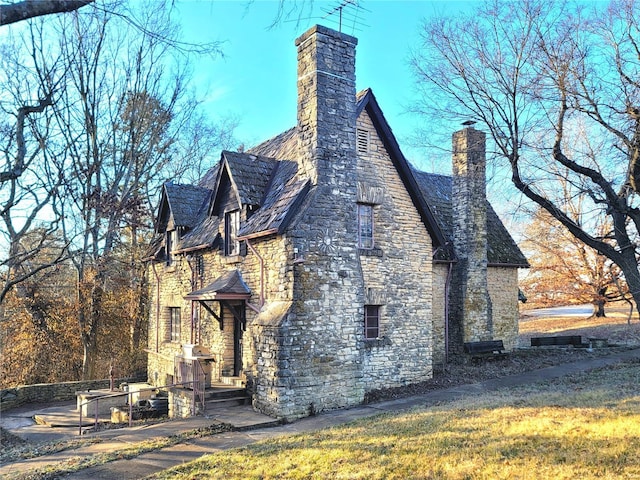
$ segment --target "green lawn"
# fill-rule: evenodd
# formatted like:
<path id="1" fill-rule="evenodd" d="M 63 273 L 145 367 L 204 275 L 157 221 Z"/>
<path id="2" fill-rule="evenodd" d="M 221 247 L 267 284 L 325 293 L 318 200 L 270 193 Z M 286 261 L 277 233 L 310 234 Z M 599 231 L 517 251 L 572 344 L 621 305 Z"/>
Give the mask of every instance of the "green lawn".
<path id="1" fill-rule="evenodd" d="M 205 456 L 200 460 L 165 471 L 153 478 L 170 479 L 415 479 L 589 479 L 640 478 L 640 364 L 626 363 L 614 367 L 562 379 L 551 383 L 507 390 L 399 415 L 384 415 L 309 434 L 286 437 L 257 443 L 245 448 Z"/>

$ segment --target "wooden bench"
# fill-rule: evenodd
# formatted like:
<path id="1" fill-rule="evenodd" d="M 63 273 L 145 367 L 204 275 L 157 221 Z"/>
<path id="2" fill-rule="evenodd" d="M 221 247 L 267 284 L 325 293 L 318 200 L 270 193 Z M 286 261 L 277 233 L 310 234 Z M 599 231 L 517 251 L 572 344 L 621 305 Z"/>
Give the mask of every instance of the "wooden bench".
<path id="1" fill-rule="evenodd" d="M 474 359 L 495 358 L 503 358 L 507 356 L 502 340 L 492 340 L 488 341 L 468 342 L 464 343 L 464 351 Z"/>
<path id="2" fill-rule="evenodd" d="M 581 347 L 585 346 L 582 341 L 582 337 L 579 335 L 575 335 L 571 336 L 562 336 L 540 337 L 531 337 L 531 347 L 550 346 L 568 346 Z"/>

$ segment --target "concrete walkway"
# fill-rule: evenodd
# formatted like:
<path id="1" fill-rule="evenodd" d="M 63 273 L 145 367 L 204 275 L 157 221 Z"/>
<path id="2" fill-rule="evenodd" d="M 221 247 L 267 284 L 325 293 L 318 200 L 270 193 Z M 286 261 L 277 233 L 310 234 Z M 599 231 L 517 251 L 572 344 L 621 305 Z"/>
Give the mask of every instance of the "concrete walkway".
<path id="1" fill-rule="evenodd" d="M 106 480 L 139 479 L 176 465 L 194 460 L 205 454 L 241 447 L 262 440 L 279 436 L 314 431 L 386 412 L 401 412 L 417 407 L 433 405 L 456 400 L 469 395 L 475 396 L 503 388 L 536 383 L 613 364 L 630 359 L 640 359 L 640 349 L 634 349 L 598 358 L 557 366 L 469 385 L 464 385 L 410 397 L 324 413 L 288 424 L 275 426 L 273 419 L 253 411 L 250 407 L 231 407 L 208 417 L 195 417 L 156 424 L 92 433 L 89 437 L 101 439 L 99 443 L 1 466 L 0 478 L 9 478 L 46 466 L 89 455 L 112 452 L 155 437 L 164 437 L 217 424 L 221 422 L 233 425 L 237 430 L 192 439 L 180 444 L 143 454 L 131 459 L 115 461 L 63 476 L 58 478 Z M 0 423 L 13 433 L 34 439 L 38 433 L 45 434 L 46 430 L 66 430 L 64 438 L 77 438 L 77 428 L 53 428 L 42 426 L 34 427 L 24 436 L 26 426 L 11 428 L 11 419 L 15 420 L 14 412 L 6 412 L 0 419 Z"/>

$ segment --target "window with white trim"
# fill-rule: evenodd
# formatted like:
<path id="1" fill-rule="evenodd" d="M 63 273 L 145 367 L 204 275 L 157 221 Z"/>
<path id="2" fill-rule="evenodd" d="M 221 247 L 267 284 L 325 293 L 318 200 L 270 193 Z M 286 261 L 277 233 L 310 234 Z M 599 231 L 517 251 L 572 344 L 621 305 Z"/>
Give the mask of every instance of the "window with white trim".
<path id="1" fill-rule="evenodd" d="M 358 248 L 365 249 L 374 249 L 374 238 L 373 234 L 374 230 L 374 218 L 373 213 L 374 209 L 372 204 L 358 204 Z"/>

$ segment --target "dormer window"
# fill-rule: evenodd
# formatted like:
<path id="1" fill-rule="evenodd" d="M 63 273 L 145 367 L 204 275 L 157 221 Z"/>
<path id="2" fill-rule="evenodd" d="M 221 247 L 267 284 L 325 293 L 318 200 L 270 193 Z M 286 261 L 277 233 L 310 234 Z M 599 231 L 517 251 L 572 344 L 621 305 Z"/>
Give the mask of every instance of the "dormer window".
<path id="1" fill-rule="evenodd" d="M 165 251 L 166 265 L 168 266 L 172 265 L 174 258 L 173 250 L 175 246 L 177 239 L 177 230 L 171 230 L 166 232 L 165 245 Z"/>
<path id="2" fill-rule="evenodd" d="M 226 256 L 234 256 L 240 254 L 240 243 L 237 236 L 240 226 L 240 210 L 225 213 L 225 224 L 224 247 Z"/>

